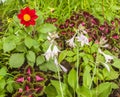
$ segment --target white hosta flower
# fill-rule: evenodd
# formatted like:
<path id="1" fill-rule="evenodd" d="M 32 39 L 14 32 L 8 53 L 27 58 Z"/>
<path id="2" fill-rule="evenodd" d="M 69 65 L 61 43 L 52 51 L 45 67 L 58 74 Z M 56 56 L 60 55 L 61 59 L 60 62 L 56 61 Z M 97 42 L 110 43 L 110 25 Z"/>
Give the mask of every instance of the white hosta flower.
<path id="1" fill-rule="evenodd" d="M 48 49 L 45 53 L 44 55 L 47 61 L 49 61 L 49 59 L 53 57 L 53 53 L 51 49 L 51 45 L 52 46 L 51 44 Z"/>
<path id="2" fill-rule="evenodd" d="M 105 48 L 109 46 L 109 44 L 106 44 L 108 40 L 107 41 L 105 37 L 101 37 L 100 42 L 100 47 L 101 47 Z"/>
<path id="3" fill-rule="evenodd" d="M 107 63 L 111 61 L 112 59 L 113 61 L 113 56 L 108 55 L 101 51 L 101 49 L 99 49 L 99 53 L 103 55 L 105 58 L 106 62 L 104 63 Z"/>
<path id="4" fill-rule="evenodd" d="M 106 44 L 102 46 L 101 44 L 101 47 L 105 48 L 109 47 L 109 44 Z"/>
<path id="5" fill-rule="evenodd" d="M 65 68 L 65 67 L 58 63 L 58 61 L 56 57 L 55 56 L 54 61 L 55 65 L 59 67 L 59 65 L 61 69 L 65 72 L 69 71 Z"/>
<path id="6" fill-rule="evenodd" d="M 58 56 L 58 54 L 60 51 L 56 45 L 53 47 L 53 51 L 51 52 L 53 52 L 53 56 Z"/>
<path id="7" fill-rule="evenodd" d="M 52 44 L 51 44 L 48 49 L 45 53 L 46 54 L 44 54 L 47 61 L 49 61 L 50 58 L 55 58 L 53 57 L 58 56 L 58 54 L 60 51 L 56 45 L 53 47 L 53 51 L 52 48 Z"/>
<path id="8" fill-rule="evenodd" d="M 112 56 L 105 54 L 104 55 L 106 62 L 106 63 L 111 61 L 112 59 L 113 61 L 113 56 Z"/>
<path id="9" fill-rule="evenodd" d="M 74 39 L 75 37 L 74 35 L 71 39 L 67 40 L 68 45 L 71 47 L 75 47 Z"/>
<path id="10" fill-rule="evenodd" d="M 76 37 L 76 38 L 79 43 L 80 41 L 81 43 L 82 48 L 85 44 L 88 45 L 89 45 L 89 41 L 87 37 L 81 33 L 81 34 Z"/>
<path id="11" fill-rule="evenodd" d="M 64 66 L 60 64 L 61 69 L 65 72 L 69 71 L 64 67 Z"/>
<path id="12" fill-rule="evenodd" d="M 110 66 L 109 68 L 108 64 L 104 63 L 103 64 L 108 71 L 109 73 L 110 71 Z"/>
<path id="13" fill-rule="evenodd" d="M 48 37 L 52 39 L 59 38 L 58 33 L 55 32 L 51 33 L 49 31 L 48 35 L 50 36 Z"/>
<path id="14" fill-rule="evenodd" d="M 108 64 L 107 63 L 111 61 L 112 59 L 113 61 L 113 56 L 108 55 L 101 51 L 101 49 L 98 49 L 99 53 L 103 55 L 105 59 L 105 63 L 103 63 L 103 64 L 110 73 L 110 68 Z"/>

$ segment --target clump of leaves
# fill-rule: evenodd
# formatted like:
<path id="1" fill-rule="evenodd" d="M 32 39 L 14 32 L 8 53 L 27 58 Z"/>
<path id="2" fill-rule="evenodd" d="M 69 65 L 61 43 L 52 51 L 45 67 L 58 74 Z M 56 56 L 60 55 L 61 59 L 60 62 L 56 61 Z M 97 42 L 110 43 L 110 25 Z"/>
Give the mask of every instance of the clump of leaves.
<path id="1" fill-rule="evenodd" d="M 20 86 L 18 90 L 19 91 L 15 91 L 17 92 L 12 96 L 15 97 L 19 97 L 23 96 L 30 97 L 38 97 L 38 95 L 42 95 L 43 91 L 44 91 L 45 81 L 46 80 L 45 76 L 42 72 L 38 72 L 34 71 L 34 68 L 30 67 L 32 66 L 27 65 L 24 70 L 24 73 L 22 74 L 17 74 L 14 78 L 15 82 L 19 84 Z"/>

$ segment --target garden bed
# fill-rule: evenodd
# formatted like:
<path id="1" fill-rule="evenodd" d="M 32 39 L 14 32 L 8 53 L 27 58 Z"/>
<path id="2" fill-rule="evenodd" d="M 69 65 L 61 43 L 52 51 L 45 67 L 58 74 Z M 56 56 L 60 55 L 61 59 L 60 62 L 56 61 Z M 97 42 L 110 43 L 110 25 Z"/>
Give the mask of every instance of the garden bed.
<path id="1" fill-rule="evenodd" d="M 119 0 L 67 0 L 5 0 L 1 0 L 0 3 L 0 42 L 0 97 L 120 97 L 120 58 L 120 18 L 119 14 L 120 4 Z"/>

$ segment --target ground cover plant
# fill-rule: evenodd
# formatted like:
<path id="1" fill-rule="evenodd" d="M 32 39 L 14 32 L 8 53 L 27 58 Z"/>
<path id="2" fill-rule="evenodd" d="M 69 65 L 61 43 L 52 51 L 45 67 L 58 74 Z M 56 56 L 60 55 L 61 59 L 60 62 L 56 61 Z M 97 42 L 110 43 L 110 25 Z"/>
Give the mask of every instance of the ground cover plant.
<path id="1" fill-rule="evenodd" d="M 119 17 L 120 9 L 119 0 L 0 0 L 0 65 L 0 97 L 119 97 L 120 83 L 120 44 L 120 15 Z"/>

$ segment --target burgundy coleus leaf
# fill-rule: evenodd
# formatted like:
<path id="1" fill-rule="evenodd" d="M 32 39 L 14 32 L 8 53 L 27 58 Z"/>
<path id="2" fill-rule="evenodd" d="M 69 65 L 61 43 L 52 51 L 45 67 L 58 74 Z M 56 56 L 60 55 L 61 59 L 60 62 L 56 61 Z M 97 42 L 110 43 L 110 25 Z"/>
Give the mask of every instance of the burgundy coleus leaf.
<path id="1" fill-rule="evenodd" d="M 43 78 L 39 75 L 37 75 L 35 76 L 37 83 L 39 81 L 43 81 L 45 79 Z"/>
<path id="2" fill-rule="evenodd" d="M 66 31 L 62 31 L 60 32 L 62 35 L 66 35 L 67 34 Z"/>
<path id="3" fill-rule="evenodd" d="M 32 88 L 32 89 L 27 90 L 29 91 L 24 91 L 22 94 L 23 97 L 37 97 L 33 94 L 35 94 L 36 90 Z"/>
<path id="4" fill-rule="evenodd" d="M 36 93 L 41 93 L 41 91 L 42 91 L 44 86 L 43 86 L 40 84 L 34 84 L 34 88 L 36 91 Z"/>
<path id="5" fill-rule="evenodd" d="M 106 30 L 105 29 L 105 25 L 102 25 L 98 28 L 102 31 Z"/>
<path id="6" fill-rule="evenodd" d="M 85 26 L 85 22 L 84 22 L 81 20 L 80 19 L 77 23 L 77 29 L 81 23 L 82 26 Z"/>
<path id="7" fill-rule="evenodd" d="M 23 83 L 24 81 L 24 76 L 18 75 L 15 79 L 16 83 L 17 82 Z"/>
<path id="8" fill-rule="evenodd" d="M 26 84 L 25 89 L 27 92 L 30 88 L 30 86 L 28 85 L 27 86 Z"/>
<path id="9" fill-rule="evenodd" d="M 33 74 L 34 71 L 32 67 L 28 65 L 29 66 L 26 66 L 24 73 L 28 75 L 29 75 Z"/>
<path id="10" fill-rule="evenodd" d="M 93 18 L 92 20 L 91 18 L 91 21 L 93 25 L 99 25 L 99 20 L 97 18 Z"/>
<path id="11" fill-rule="evenodd" d="M 64 29 L 65 27 L 64 23 L 63 25 L 62 23 L 59 27 L 60 29 Z"/>
<path id="12" fill-rule="evenodd" d="M 25 81 L 23 85 L 23 90 L 26 91 L 30 90 L 33 86 L 32 83 L 31 83 L 27 81 Z"/>
<path id="13" fill-rule="evenodd" d="M 53 23 L 57 22 L 57 18 L 52 18 L 51 21 Z"/>
<path id="14" fill-rule="evenodd" d="M 49 17 L 44 21 L 47 23 L 51 23 L 52 21 L 51 17 Z"/>
<path id="15" fill-rule="evenodd" d="M 91 15 L 89 13 L 84 11 L 83 14 L 84 17 L 89 17 Z"/>
<path id="16" fill-rule="evenodd" d="M 119 35 L 118 34 L 114 34 L 113 33 L 112 38 L 117 40 L 118 38 L 119 40 Z"/>
<path id="17" fill-rule="evenodd" d="M 75 25 L 74 21 L 73 23 L 72 21 L 69 25 L 70 28 L 73 28 Z"/>
<path id="18" fill-rule="evenodd" d="M 27 79 L 30 83 L 31 81 L 31 77 L 29 76 L 28 75 Z"/>
<path id="19" fill-rule="evenodd" d="M 23 89 L 21 88 L 19 88 L 18 92 L 21 93 L 23 92 Z"/>
<path id="20" fill-rule="evenodd" d="M 11 97 L 22 97 L 22 93 L 17 92 Z"/>
<path id="21" fill-rule="evenodd" d="M 35 73 L 35 81 L 37 82 L 44 81 L 45 80 L 44 75 L 44 74 L 40 72 L 36 72 L 38 73 Z"/>
<path id="22" fill-rule="evenodd" d="M 24 82 L 24 77 L 19 77 L 21 78 L 16 79 L 17 82 Z"/>

